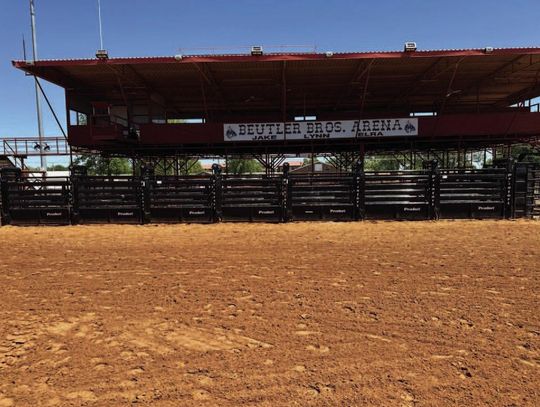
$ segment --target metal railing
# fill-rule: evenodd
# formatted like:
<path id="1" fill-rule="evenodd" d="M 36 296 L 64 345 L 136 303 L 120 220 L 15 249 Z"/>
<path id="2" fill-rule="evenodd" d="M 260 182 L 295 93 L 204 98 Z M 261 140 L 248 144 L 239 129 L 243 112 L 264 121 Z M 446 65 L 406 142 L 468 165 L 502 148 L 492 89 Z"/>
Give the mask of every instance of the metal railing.
<path id="1" fill-rule="evenodd" d="M 0 155 L 15 156 L 38 156 L 42 155 L 51 156 L 63 156 L 70 155 L 71 151 L 70 147 L 67 141 L 64 137 L 45 137 L 40 142 L 39 138 L 0 138 Z"/>

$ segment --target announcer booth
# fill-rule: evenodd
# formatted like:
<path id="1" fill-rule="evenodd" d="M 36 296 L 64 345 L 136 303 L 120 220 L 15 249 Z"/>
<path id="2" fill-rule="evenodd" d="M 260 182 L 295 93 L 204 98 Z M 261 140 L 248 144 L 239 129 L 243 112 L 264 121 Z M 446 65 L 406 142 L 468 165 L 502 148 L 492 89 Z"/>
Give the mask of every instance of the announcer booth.
<path id="1" fill-rule="evenodd" d="M 255 158 L 265 166 L 267 178 L 238 180 L 228 174 L 226 167 L 216 185 L 205 179 L 192 182 L 193 186 L 176 188 L 179 205 L 189 201 L 189 208 L 165 215 L 173 219 L 183 219 L 191 213 L 202 213 L 203 218 L 262 220 L 387 217 L 396 218 L 432 218 L 436 200 L 441 200 L 437 215 L 456 216 L 452 209 L 464 204 L 470 214 L 502 215 L 509 204 L 507 175 L 496 174 L 487 180 L 482 173 L 431 172 L 411 166 L 418 173 L 354 174 L 353 168 L 366 154 L 412 152 L 420 154 L 426 163 L 437 159 L 440 168 L 448 170 L 445 151 L 463 152 L 526 143 L 537 148 L 540 138 L 540 111 L 534 101 L 540 94 L 540 48 L 476 49 L 420 51 L 411 43 L 403 51 L 383 52 L 268 53 L 256 46 L 251 53 L 224 55 L 177 55 L 168 57 L 110 58 L 105 52 L 92 59 L 13 61 L 15 67 L 64 88 L 68 125 L 67 138 L 74 152 L 92 151 L 111 156 L 124 156 L 145 164 L 154 160 L 176 157 L 186 160 L 204 158 Z M 287 181 L 272 178 L 288 156 L 326 155 L 338 158 L 347 174 L 341 177 L 287 174 Z M 138 221 L 148 213 L 169 208 L 158 205 L 149 209 L 130 201 L 128 207 Z M 167 180 L 158 180 L 148 197 L 167 195 L 174 186 Z M 470 201 L 455 188 L 475 188 L 483 183 L 487 188 L 473 194 L 486 199 Z M 198 200 L 185 194 L 194 190 Z M 125 180 L 125 189 L 133 180 Z"/>

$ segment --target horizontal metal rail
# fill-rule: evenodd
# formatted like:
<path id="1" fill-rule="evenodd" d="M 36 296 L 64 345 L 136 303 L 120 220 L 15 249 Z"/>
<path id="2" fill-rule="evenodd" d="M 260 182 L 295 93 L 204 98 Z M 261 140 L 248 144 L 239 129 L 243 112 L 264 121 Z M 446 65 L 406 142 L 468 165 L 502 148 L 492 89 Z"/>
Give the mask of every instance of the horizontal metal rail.
<path id="1" fill-rule="evenodd" d="M 0 138 L 0 155 L 19 157 L 23 156 L 25 157 L 45 155 L 48 156 L 66 156 L 71 154 L 71 148 L 67 141 L 64 137 L 46 137 L 41 140 L 38 138 Z"/>

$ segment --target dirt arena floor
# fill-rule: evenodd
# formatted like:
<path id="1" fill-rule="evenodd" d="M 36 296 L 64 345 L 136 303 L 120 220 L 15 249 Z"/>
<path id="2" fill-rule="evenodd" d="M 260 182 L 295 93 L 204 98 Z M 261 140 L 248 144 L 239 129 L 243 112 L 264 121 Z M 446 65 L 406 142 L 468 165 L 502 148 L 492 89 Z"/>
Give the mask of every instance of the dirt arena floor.
<path id="1" fill-rule="evenodd" d="M 370 405 L 393 406 L 540 406 L 540 222 L 467 222 L 240 224 L 152 226 L 86 226 L 55 228 L 0 227 L 0 406 L 112 406 L 137 405 L 176 406 L 349 406 Z"/>

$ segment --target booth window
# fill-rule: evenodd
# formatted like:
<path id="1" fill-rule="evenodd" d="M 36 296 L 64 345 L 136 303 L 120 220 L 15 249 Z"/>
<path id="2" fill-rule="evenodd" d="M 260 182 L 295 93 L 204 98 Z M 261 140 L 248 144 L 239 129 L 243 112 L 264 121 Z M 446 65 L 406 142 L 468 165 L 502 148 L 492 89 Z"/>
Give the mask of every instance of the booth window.
<path id="1" fill-rule="evenodd" d="M 72 110 L 70 110 L 70 125 L 75 126 L 84 126 L 88 124 L 88 118 L 87 114 L 80 112 Z"/>
<path id="2" fill-rule="evenodd" d="M 205 119 L 203 118 L 188 118 L 182 119 L 174 118 L 170 118 L 165 122 L 168 124 L 201 124 L 205 123 Z"/>
<path id="3" fill-rule="evenodd" d="M 315 121 L 317 120 L 317 116 L 313 115 L 309 116 L 295 116 L 294 120 L 297 121 Z"/>

